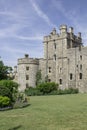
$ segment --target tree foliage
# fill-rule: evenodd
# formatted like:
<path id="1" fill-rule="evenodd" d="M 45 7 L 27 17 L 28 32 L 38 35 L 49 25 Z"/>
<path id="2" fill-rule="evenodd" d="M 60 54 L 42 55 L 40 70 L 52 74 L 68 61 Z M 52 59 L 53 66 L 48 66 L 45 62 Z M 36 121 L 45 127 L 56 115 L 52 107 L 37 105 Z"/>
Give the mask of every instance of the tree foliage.
<path id="1" fill-rule="evenodd" d="M 6 107 L 10 105 L 10 98 L 5 96 L 3 97 L 4 96 L 0 96 L 0 106 L 1 108 Z"/>
<path id="2" fill-rule="evenodd" d="M 0 60 L 0 80 L 5 79 L 10 79 L 9 73 L 12 71 L 12 67 L 5 66 L 3 62 L 3 61 Z"/>
<path id="3" fill-rule="evenodd" d="M 42 81 L 42 79 L 41 70 L 39 70 L 36 74 L 36 85 L 39 85 Z"/>
<path id="4" fill-rule="evenodd" d="M 0 95 L 2 96 L 6 96 L 10 98 L 12 102 L 13 101 L 15 100 L 15 97 L 18 91 L 18 83 L 15 82 L 11 80 L 1 80 L 0 83 Z"/>
<path id="5" fill-rule="evenodd" d="M 47 94 L 53 91 L 58 89 L 58 84 L 57 84 L 53 82 L 49 82 L 45 83 L 42 83 L 37 86 L 37 89 L 41 91 L 39 92 L 43 92 L 43 94 Z"/>

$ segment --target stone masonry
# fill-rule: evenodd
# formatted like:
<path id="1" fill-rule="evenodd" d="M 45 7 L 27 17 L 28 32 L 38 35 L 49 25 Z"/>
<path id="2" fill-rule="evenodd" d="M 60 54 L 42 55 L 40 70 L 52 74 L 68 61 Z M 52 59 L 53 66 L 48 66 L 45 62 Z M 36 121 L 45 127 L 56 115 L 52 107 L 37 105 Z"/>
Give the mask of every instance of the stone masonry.
<path id="1" fill-rule="evenodd" d="M 41 70 L 42 78 L 43 81 L 45 81 L 45 78 L 48 77 L 48 82 L 54 82 L 58 83 L 60 88 L 63 89 L 72 87 L 73 88 L 78 88 L 80 92 L 87 92 L 87 47 L 84 47 L 82 41 L 81 35 L 80 31 L 77 36 L 76 34 L 75 36 L 73 28 L 71 27 L 68 29 L 66 25 L 61 25 L 59 34 L 57 33 L 55 27 L 52 31 L 48 36 L 44 36 L 43 42 L 44 46 L 44 58 L 36 58 L 38 59 L 30 58 L 27 53 L 24 58 L 18 59 L 18 63 L 17 68 L 15 66 L 15 79 L 20 85 L 19 90 L 23 92 L 26 87 L 35 87 L 36 85 L 36 73 L 40 70 Z"/>

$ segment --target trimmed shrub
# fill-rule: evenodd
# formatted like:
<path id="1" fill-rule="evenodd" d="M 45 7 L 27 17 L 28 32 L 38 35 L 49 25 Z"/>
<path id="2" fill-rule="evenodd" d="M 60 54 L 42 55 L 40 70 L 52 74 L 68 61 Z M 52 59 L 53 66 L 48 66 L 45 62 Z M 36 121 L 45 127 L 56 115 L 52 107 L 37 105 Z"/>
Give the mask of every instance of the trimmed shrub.
<path id="1" fill-rule="evenodd" d="M 28 96 L 32 96 L 39 95 L 37 96 L 42 95 L 44 94 L 41 92 L 39 92 L 41 91 L 36 88 L 30 87 L 25 89 L 25 94 Z"/>
<path id="2" fill-rule="evenodd" d="M 0 86 L 2 86 L 6 87 L 13 93 L 17 92 L 18 90 L 18 83 L 15 82 L 11 80 L 1 80 L 0 82 Z"/>
<path id="3" fill-rule="evenodd" d="M 58 90 L 53 90 L 55 91 L 50 92 L 48 95 L 58 95 Z"/>
<path id="4" fill-rule="evenodd" d="M 7 88 L 3 86 L 0 86 L 0 95 L 3 96 L 10 97 L 8 98 L 12 99 L 12 95 L 11 91 Z"/>
<path id="5" fill-rule="evenodd" d="M 6 107 L 11 105 L 9 104 L 11 103 L 10 98 L 9 98 L 5 96 L 3 97 L 4 96 L 0 96 L 0 108 Z"/>
<path id="6" fill-rule="evenodd" d="M 49 83 L 51 82 L 46 82 L 48 83 L 42 83 L 37 86 L 37 89 L 41 92 L 44 94 L 42 95 L 50 93 L 53 91 L 58 89 L 58 84 L 57 84 L 53 82 Z"/>
<path id="7" fill-rule="evenodd" d="M 18 91 L 18 83 L 15 82 L 10 80 L 1 80 L 0 83 L 0 91 L 1 89 L 0 95 L 9 97 L 13 103 L 16 99 L 16 95 Z"/>
<path id="8" fill-rule="evenodd" d="M 71 88 L 67 89 L 65 89 L 63 90 L 59 89 L 58 91 L 58 95 L 67 94 L 74 94 L 79 93 L 78 89 L 76 88 L 77 89 Z"/>

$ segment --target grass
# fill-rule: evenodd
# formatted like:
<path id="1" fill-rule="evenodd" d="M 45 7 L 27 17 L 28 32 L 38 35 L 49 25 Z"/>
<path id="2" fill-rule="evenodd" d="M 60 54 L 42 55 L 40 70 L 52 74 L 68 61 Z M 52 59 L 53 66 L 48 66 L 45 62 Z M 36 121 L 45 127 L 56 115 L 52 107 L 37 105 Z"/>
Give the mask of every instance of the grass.
<path id="1" fill-rule="evenodd" d="M 0 130 L 87 130 L 87 94 L 75 94 L 71 95 L 67 95 L 49 96 L 40 96 L 30 97 L 30 103 L 31 105 L 25 108 L 21 109 L 17 109 L 0 112 Z"/>

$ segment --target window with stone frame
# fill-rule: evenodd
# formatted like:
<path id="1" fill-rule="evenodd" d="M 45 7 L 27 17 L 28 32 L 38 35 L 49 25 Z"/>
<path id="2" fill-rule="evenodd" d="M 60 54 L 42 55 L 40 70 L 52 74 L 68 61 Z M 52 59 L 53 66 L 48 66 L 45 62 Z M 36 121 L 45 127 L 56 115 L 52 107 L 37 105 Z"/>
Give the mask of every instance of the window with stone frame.
<path id="1" fill-rule="evenodd" d="M 30 87 L 29 86 L 28 82 L 27 84 L 26 82 L 26 88 Z"/>
<path id="2" fill-rule="evenodd" d="M 60 86 L 62 83 L 62 79 L 59 79 Z"/>
<path id="3" fill-rule="evenodd" d="M 51 82 L 51 79 L 48 79 L 48 82 Z"/>
<path id="4" fill-rule="evenodd" d="M 62 68 L 60 66 L 59 71 L 59 73 L 62 73 Z"/>
<path id="5" fill-rule="evenodd" d="M 51 67 L 49 67 L 49 73 L 51 73 Z"/>
<path id="6" fill-rule="evenodd" d="M 26 80 L 29 80 L 29 75 L 26 75 Z"/>
<path id="7" fill-rule="evenodd" d="M 29 70 L 29 66 L 26 66 L 26 70 Z"/>
<path id="8" fill-rule="evenodd" d="M 80 55 L 80 60 L 82 60 L 82 55 Z"/>
<path id="9" fill-rule="evenodd" d="M 80 64 L 80 70 L 82 70 L 82 64 Z"/>
<path id="10" fill-rule="evenodd" d="M 56 61 L 56 54 L 54 54 L 54 61 Z"/>
<path id="11" fill-rule="evenodd" d="M 82 79 L 82 73 L 79 73 L 79 79 Z"/>
<path id="12" fill-rule="evenodd" d="M 56 43 L 54 43 L 54 48 L 56 51 Z"/>
<path id="13" fill-rule="evenodd" d="M 73 74 L 71 72 L 70 74 L 70 80 L 74 79 L 73 78 Z"/>

